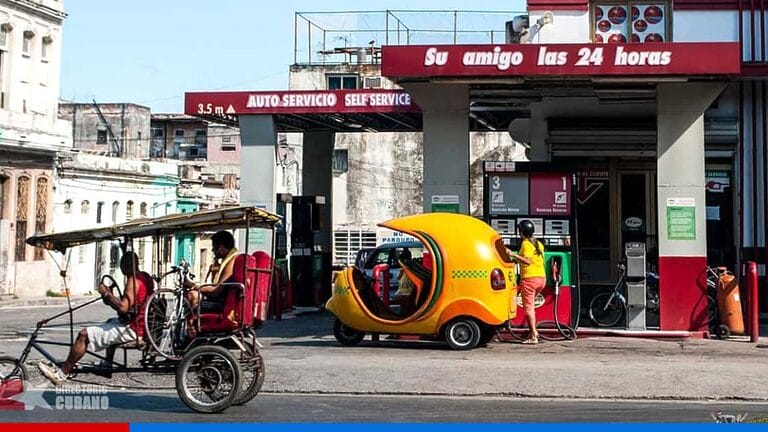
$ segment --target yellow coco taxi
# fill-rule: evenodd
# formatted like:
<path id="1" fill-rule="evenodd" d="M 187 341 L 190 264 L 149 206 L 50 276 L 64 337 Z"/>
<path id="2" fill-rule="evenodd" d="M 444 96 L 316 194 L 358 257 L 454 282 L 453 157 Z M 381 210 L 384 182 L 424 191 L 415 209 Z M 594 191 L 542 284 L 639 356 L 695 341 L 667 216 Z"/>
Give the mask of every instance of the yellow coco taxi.
<path id="1" fill-rule="evenodd" d="M 388 290 L 375 290 L 376 280 L 364 274 L 359 268 L 349 267 L 338 273 L 335 280 L 333 293 L 325 307 L 337 317 L 334 327 L 334 335 L 343 345 L 355 345 L 362 341 L 366 333 L 435 336 L 445 340 L 452 349 L 463 350 L 486 344 L 507 321 L 515 317 L 517 306 L 513 303 L 517 293 L 515 266 L 507 256 L 503 242 L 499 234 L 483 221 L 469 216 L 449 213 L 426 213 L 391 220 L 378 225 L 416 237 L 424 246 L 422 256 L 402 256 L 390 258 L 389 264 L 400 268 L 401 294 L 387 302 Z"/>

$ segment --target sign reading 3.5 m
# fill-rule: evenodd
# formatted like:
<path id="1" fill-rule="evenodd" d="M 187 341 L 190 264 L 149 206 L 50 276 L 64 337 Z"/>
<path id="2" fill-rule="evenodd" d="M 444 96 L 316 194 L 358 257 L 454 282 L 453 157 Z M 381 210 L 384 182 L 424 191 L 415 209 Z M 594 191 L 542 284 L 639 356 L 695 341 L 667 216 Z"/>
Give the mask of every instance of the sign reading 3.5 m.
<path id="1" fill-rule="evenodd" d="M 488 198 L 490 201 L 490 212 L 495 215 L 516 215 L 529 213 L 529 201 L 528 197 L 529 185 L 528 173 L 504 173 L 506 174 L 493 175 L 489 177 L 489 185 L 490 192 Z"/>

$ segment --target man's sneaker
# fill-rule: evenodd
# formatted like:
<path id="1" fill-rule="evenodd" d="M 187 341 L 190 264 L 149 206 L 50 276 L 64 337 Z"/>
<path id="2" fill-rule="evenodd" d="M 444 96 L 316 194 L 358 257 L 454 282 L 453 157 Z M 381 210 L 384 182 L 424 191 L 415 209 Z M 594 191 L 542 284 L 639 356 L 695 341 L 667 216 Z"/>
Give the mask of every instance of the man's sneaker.
<path id="1" fill-rule="evenodd" d="M 61 369 L 55 366 L 52 366 L 44 362 L 38 363 L 38 367 L 42 374 L 48 379 L 56 386 L 58 386 L 65 382 L 68 378 Z"/>

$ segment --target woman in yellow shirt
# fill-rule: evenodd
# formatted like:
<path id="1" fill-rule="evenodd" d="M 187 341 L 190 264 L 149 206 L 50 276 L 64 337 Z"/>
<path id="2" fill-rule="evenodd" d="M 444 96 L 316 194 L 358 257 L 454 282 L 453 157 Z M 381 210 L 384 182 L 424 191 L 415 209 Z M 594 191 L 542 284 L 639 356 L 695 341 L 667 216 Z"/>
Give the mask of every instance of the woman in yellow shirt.
<path id="1" fill-rule="evenodd" d="M 518 225 L 518 231 L 523 240 L 521 244 L 519 253 L 508 251 L 510 258 L 520 264 L 521 272 L 519 288 L 521 293 L 525 312 L 531 334 L 530 338 L 523 341 L 524 344 L 538 344 L 538 333 L 536 325 L 534 302 L 537 293 L 541 291 L 546 285 L 546 277 L 544 265 L 544 244 L 534 237 L 534 224 L 529 220 L 521 220 Z"/>

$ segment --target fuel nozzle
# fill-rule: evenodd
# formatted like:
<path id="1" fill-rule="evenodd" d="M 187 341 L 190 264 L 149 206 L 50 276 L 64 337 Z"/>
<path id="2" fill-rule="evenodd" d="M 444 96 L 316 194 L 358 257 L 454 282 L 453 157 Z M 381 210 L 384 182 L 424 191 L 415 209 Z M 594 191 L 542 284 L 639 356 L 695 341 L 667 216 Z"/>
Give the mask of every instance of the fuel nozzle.
<path id="1" fill-rule="evenodd" d="M 554 285 L 556 295 L 559 294 L 559 289 L 562 282 L 562 276 L 561 272 L 562 266 L 562 257 L 558 256 L 553 256 L 550 260 L 550 272 Z"/>

